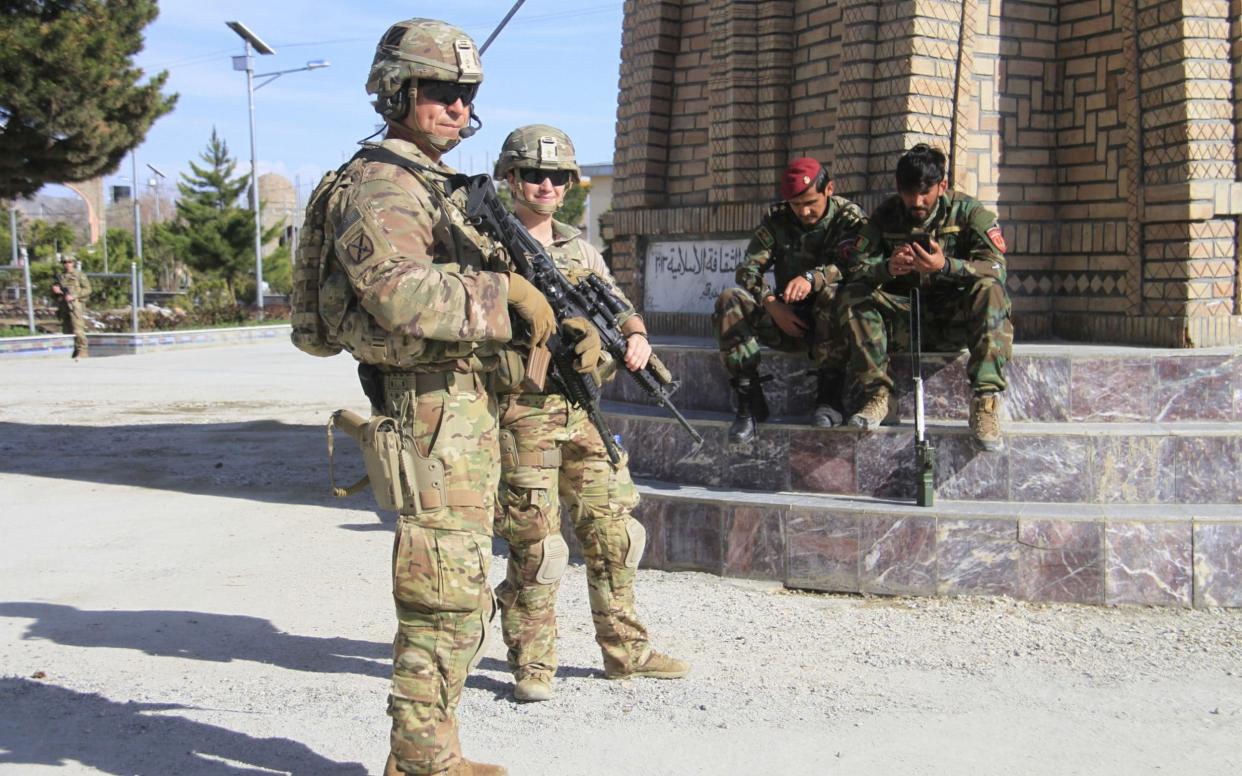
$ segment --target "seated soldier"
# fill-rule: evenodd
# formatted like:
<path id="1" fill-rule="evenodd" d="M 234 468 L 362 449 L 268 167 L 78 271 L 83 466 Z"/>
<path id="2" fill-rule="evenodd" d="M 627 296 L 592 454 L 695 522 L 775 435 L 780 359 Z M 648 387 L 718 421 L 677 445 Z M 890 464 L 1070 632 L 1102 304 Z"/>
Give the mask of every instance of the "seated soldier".
<path id="1" fill-rule="evenodd" d="M 998 394 L 1007 387 L 1001 372 L 1012 350 L 1011 304 L 1006 289 L 1005 243 L 995 214 L 967 195 L 948 191 L 945 154 L 925 144 L 918 144 L 901 157 L 896 168 L 897 193 L 877 206 L 858 238 L 841 298 L 851 344 L 851 365 L 867 400 L 861 410 L 850 418 L 850 425 L 869 430 L 896 418 L 896 402 L 888 369 L 888 328 L 899 329 L 908 323 L 913 289 L 920 289 L 923 342 L 932 350 L 969 348 L 967 372 L 974 395 L 970 407 L 970 425 L 976 445 L 987 452 L 1003 449 Z"/>
<path id="2" fill-rule="evenodd" d="M 755 425 L 769 416 L 759 374 L 760 344 L 783 351 L 807 353 L 816 369 L 818 378 L 814 426 L 825 428 L 843 424 L 844 416 L 842 393 L 848 350 L 845 335 L 838 330 L 832 310 L 842 265 L 866 219 L 860 208 L 842 197 L 833 196 L 833 184 L 826 169 L 816 160 L 804 157 L 793 160 L 781 176 L 780 191 L 784 201 L 772 207 L 753 234 L 735 278 L 740 287 L 726 290 L 716 300 L 713 322 L 722 357 L 736 395 L 737 412 L 728 434 L 731 444 L 748 443 L 755 435 Z M 769 287 L 764 274 L 773 269 L 775 286 Z"/>

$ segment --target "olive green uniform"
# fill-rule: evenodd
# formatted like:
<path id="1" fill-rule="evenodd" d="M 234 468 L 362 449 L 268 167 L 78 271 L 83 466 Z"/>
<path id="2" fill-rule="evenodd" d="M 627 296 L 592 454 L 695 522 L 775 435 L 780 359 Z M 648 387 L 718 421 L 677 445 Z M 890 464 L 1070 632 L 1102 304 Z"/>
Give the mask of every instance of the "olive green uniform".
<path id="1" fill-rule="evenodd" d="M 628 673 L 644 661 L 650 649 L 646 631 L 635 612 L 633 582 L 645 540 L 644 528 L 630 516 L 640 499 L 628 472 L 628 457 L 623 451 L 620 463 L 612 465 L 600 434 L 582 409 L 570 406 L 564 396 L 554 392 L 534 393 L 518 390 L 499 396 L 502 469 L 497 531 L 510 544 L 507 577 L 497 590 L 509 663 L 518 681 L 535 675 L 549 682 L 557 670 L 555 600 L 569 551 L 560 533 L 561 501 L 566 504 L 584 555 L 593 620 L 607 673 Z M 553 220 L 554 240 L 546 249 L 559 269 L 575 284 L 589 272 L 600 276 L 617 296 L 629 304 L 615 284 L 599 253 L 571 227 Z M 516 385 L 521 375 L 508 375 L 507 384 Z M 621 321 L 633 315 L 632 305 Z"/>
<path id="2" fill-rule="evenodd" d="M 1011 304 L 1005 287 L 1006 273 L 1005 246 L 996 215 L 967 195 L 951 191 L 940 197 L 928 218 L 920 224 L 911 219 L 899 195 L 894 195 L 879 205 L 858 237 L 841 300 L 851 347 L 851 366 L 860 385 L 869 394 L 881 385 L 893 389 L 892 377 L 888 374 L 889 351 L 907 350 L 912 288 L 920 288 L 924 350 L 957 350 L 965 346 L 970 352 L 967 370 L 972 389 L 978 394 L 1005 390 L 1003 367 L 1012 354 Z M 908 243 L 915 232 L 925 232 L 942 247 L 947 262 L 941 271 L 928 274 L 912 273 L 894 278 L 889 271 L 889 257 L 900 246 Z M 890 331 L 899 341 L 889 343 Z"/>
<path id="3" fill-rule="evenodd" d="M 65 272 L 62 268 L 55 281 L 61 290 L 57 297 L 57 309 L 63 332 L 74 336 L 73 358 L 86 356 L 88 352 L 85 318 L 85 301 L 92 292 L 91 284 L 85 274 L 75 268 Z M 66 298 L 72 296 L 72 301 Z"/>
<path id="4" fill-rule="evenodd" d="M 725 367 L 734 378 L 757 376 L 760 363 L 760 345 L 787 352 L 807 352 L 817 368 L 844 369 L 848 358 L 848 346 L 833 311 L 841 269 L 866 218 L 861 209 L 845 198 L 832 196 L 822 218 L 813 226 L 805 227 L 784 202 L 773 206 L 754 232 L 735 276 L 739 287 L 727 289 L 716 299 L 713 324 Z M 793 305 L 809 328 L 808 337 L 792 337 L 783 331 L 761 305 L 766 296 L 782 292 L 790 280 L 810 272 L 813 292 L 804 301 Z M 773 270 L 776 287 L 767 285 L 766 273 Z"/>
<path id="5" fill-rule="evenodd" d="M 340 342 L 361 362 L 377 366 L 382 374 L 384 413 L 399 421 L 402 448 L 411 453 L 421 475 L 403 485 L 416 505 L 400 513 L 392 556 L 392 585 L 398 623 L 389 706 L 392 722 L 391 748 L 403 773 L 438 773 L 460 760 L 455 710 L 469 669 L 481 647 L 495 607 L 487 579 L 499 465 L 496 408 L 482 374 L 494 368 L 501 345 L 511 337 L 507 275 L 479 270 L 495 261 L 493 244 L 465 221 L 463 193 L 446 198 L 437 172 L 418 173 L 397 165 L 356 159 L 342 171 L 328 202 L 325 235 L 334 240 L 335 262 L 328 265 L 321 291 L 320 313 L 339 333 Z M 410 161 L 448 176 L 452 170 L 431 160 L 413 143 L 389 138 L 381 146 Z"/>

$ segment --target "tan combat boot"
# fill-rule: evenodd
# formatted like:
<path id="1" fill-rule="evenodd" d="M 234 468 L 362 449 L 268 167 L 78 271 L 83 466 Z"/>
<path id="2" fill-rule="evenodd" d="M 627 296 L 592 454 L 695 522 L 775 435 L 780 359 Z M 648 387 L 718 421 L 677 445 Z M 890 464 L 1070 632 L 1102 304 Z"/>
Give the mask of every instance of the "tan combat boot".
<path id="1" fill-rule="evenodd" d="M 1004 439 L 1002 435 L 1000 417 L 1000 396 L 995 392 L 976 395 L 971 401 L 969 423 L 975 444 L 983 451 L 994 452 L 1004 450 Z"/>
<path id="2" fill-rule="evenodd" d="M 523 702 L 535 702 L 551 700 L 553 694 L 551 677 L 543 672 L 531 672 L 517 679 L 514 691 L 514 699 Z"/>
<path id="3" fill-rule="evenodd" d="M 463 758 L 446 770 L 439 772 L 440 776 L 507 776 L 507 770 L 500 766 L 473 762 Z M 385 766 L 384 776 L 403 776 L 402 772 L 397 769 L 395 758 L 391 753 Z"/>
<path id="4" fill-rule="evenodd" d="M 606 678 L 612 680 L 621 680 L 642 677 L 664 679 L 675 679 L 684 677 L 689 673 L 690 667 L 687 662 L 650 650 L 646 658 L 641 664 L 626 672 L 605 671 Z"/>
<path id="5" fill-rule="evenodd" d="M 850 426 L 868 431 L 874 430 L 881 425 L 892 425 L 898 421 L 898 403 L 896 397 L 885 386 L 880 386 L 870 395 L 862 408 L 848 419 Z"/>

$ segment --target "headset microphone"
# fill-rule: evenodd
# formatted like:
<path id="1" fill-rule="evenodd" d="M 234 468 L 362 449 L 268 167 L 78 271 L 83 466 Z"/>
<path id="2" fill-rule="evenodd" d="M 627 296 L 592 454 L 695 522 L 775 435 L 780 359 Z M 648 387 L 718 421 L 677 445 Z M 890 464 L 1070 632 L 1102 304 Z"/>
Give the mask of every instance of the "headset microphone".
<path id="1" fill-rule="evenodd" d="M 472 111 L 470 121 L 477 123 L 478 127 L 467 126 L 459 131 L 459 137 L 464 140 L 474 135 L 484 125 L 481 119 L 476 113 Z"/>

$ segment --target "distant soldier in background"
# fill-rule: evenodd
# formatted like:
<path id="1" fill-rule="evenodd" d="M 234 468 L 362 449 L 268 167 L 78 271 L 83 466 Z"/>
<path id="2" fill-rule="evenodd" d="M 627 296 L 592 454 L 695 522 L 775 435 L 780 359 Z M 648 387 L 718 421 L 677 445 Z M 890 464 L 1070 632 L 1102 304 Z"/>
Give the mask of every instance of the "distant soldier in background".
<path id="1" fill-rule="evenodd" d="M 76 266 L 75 256 L 66 252 L 60 256 L 61 268 L 52 287 L 52 292 L 57 298 L 58 314 L 65 334 L 72 334 L 74 338 L 74 347 L 72 357 L 75 361 L 88 355 L 88 342 L 86 334 L 85 311 L 85 301 L 91 294 L 92 288 L 88 278 Z"/>
<path id="2" fill-rule="evenodd" d="M 537 391 L 521 385 L 528 348 L 520 346 L 497 372 L 502 473 L 496 532 L 510 544 L 507 578 L 497 589 L 509 665 L 515 676 L 515 697 L 522 702 L 550 700 L 557 666 L 555 600 L 570 552 L 560 532 L 561 500 L 566 504 L 585 559 L 592 616 L 608 679 L 634 677 L 679 678 L 690 670 L 686 663 L 653 650 L 635 609 L 633 584 L 646 539 L 643 526 L 630 515 L 640 498 L 630 477 L 625 452 L 613 466 L 599 433 L 584 411 L 553 390 Z M 590 272 L 600 277 L 624 300 L 598 251 L 574 228 L 553 218 L 568 190 L 580 180 L 572 142 L 563 131 L 543 124 L 514 129 L 504 141 L 494 174 L 508 183 L 517 217 L 571 282 L 577 283 Z M 652 353 L 644 323 L 632 308 L 622 316 L 621 330 L 628 338 L 623 368 L 642 370 Z M 593 353 L 582 353 L 580 369 L 600 369 L 598 338 Z"/>
<path id="3" fill-rule="evenodd" d="M 858 239 L 843 296 L 852 342 L 852 367 L 867 398 L 863 408 L 849 420 L 852 425 L 869 430 L 896 417 L 892 378 L 888 373 L 889 331 L 908 330 L 912 288 L 921 289 L 923 342 L 928 350 L 970 350 L 967 372 L 974 396 L 970 405 L 970 426 L 976 445 L 987 452 L 1003 449 L 999 394 L 1007 387 L 1001 371 L 1011 355 L 1013 334 L 1006 280 L 1005 244 L 996 215 L 971 197 L 948 189 L 945 153 L 921 143 L 902 156 L 896 168 L 897 193 L 878 205 Z"/>
<path id="4" fill-rule="evenodd" d="M 866 219 L 861 209 L 847 199 L 833 195 L 833 185 L 827 169 L 814 159 L 804 157 L 793 160 L 781 175 L 780 190 L 783 201 L 772 207 L 752 236 L 744 260 L 735 273 L 739 287 L 726 290 L 716 300 L 713 322 L 723 361 L 736 395 L 737 415 L 729 430 L 730 443 L 743 444 L 754 438 L 756 424 L 769 416 L 759 373 L 761 345 L 787 352 L 806 352 L 817 374 L 817 390 L 813 424 L 824 429 L 844 422 L 843 387 L 849 348 L 834 315 L 834 299 L 845 259 Z M 772 269 L 776 286 L 769 286 L 765 275 Z"/>

